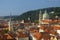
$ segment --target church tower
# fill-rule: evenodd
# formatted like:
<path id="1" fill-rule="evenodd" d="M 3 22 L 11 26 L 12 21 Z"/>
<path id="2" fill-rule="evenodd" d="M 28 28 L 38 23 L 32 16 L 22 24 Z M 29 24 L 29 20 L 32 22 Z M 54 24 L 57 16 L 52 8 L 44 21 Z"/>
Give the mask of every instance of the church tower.
<path id="1" fill-rule="evenodd" d="M 41 9 L 39 12 L 39 26 L 41 24 L 42 16 Z"/>
<path id="2" fill-rule="evenodd" d="M 9 27 L 9 31 L 13 31 L 12 21 L 11 18 L 11 14 L 10 12 L 10 17 L 8 23 Z"/>

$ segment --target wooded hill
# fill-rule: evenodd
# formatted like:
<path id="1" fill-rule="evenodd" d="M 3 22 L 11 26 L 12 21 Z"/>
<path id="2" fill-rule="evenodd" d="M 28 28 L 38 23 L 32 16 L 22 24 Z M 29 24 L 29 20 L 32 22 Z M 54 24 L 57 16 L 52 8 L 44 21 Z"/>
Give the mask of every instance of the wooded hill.
<path id="1" fill-rule="evenodd" d="M 28 18 L 30 18 L 31 22 L 34 22 L 38 20 L 39 18 L 39 13 L 41 9 L 42 13 L 43 14 L 46 9 L 47 12 L 50 16 L 50 18 L 54 18 L 56 15 L 60 17 L 60 7 L 49 7 L 51 8 L 46 8 L 40 9 L 28 11 L 24 13 L 23 13 L 20 15 L 16 17 L 14 17 L 14 20 L 23 20 L 28 21 Z M 53 11 L 55 13 L 50 13 Z"/>

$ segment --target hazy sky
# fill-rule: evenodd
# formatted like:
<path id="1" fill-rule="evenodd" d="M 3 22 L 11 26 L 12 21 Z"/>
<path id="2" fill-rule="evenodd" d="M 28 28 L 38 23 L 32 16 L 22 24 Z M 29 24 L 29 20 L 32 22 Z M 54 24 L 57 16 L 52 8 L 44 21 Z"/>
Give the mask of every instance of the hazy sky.
<path id="1" fill-rule="evenodd" d="M 53 7 L 60 7 L 60 0 L 0 0 L 0 16 L 5 16 L 10 15 L 10 11 L 12 15 L 20 15 L 20 14 L 30 10 L 34 10 L 42 8 Z"/>

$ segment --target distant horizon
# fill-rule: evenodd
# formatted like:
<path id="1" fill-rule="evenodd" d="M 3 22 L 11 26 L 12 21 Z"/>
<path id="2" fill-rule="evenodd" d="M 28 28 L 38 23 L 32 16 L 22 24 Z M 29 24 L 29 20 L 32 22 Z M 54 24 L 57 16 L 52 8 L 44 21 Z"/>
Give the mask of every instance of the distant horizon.
<path id="1" fill-rule="evenodd" d="M 19 15 L 23 13 L 28 11 L 33 10 L 41 9 L 51 7 L 60 7 L 60 0 L 24 0 L 26 1 L 22 0 L 0 0 L 0 16 L 9 16 L 11 11 L 12 16 L 13 15 Z"/>
<path id="2" fill-rule="evenodd" d="M 28 10 L 24 12 L 23 13 L 30 11 L 37 10 L 39 9 L 34 9 L 32 10 Z M 17 15 L 12 15 L 12 13 L 10 14 L 13 16 L 18 16 L 22 14 L 21 12 L 21 14 Z M 54 7 L 45 7 L 48 8 L 56 8 Z M 41 9 L 46 9 L 44 8 L 38 8 Z M 11 16 L 9 15 L 4 15 L 7 16 Z M 0 17 L 4 17 L 5 16 L 0 16 Z"/>

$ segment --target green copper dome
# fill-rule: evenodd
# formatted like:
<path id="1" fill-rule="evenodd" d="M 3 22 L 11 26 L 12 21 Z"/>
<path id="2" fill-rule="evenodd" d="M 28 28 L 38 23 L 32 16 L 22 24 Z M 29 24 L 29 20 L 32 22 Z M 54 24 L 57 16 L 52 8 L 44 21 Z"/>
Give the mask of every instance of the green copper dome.
<path id="1" fill-rule="evenodd" d="M 45 11 L 43 15 L 43 20 L 48 19 L 49 19 L 49 16 L 46 10 Z"/>

